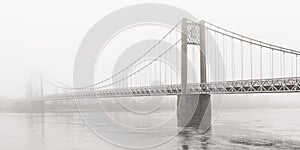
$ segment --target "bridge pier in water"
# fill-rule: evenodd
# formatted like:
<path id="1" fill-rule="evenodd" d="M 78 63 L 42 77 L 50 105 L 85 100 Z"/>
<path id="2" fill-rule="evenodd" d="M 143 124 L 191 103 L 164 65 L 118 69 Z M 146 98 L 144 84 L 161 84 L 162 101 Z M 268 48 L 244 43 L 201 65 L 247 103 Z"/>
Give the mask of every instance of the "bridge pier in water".
<path id="1" fill-rule="evenodd" d="M 179 127 L 191 127 L 198 128 L 203 131 L 207 131 L 210 128 L 211 124 L 211 96 L 207 94 L 191 94 L 189 95 L 181 95 L 177 97 L 177 123 Z"/>
<path id="2" fill-rule="evenodd" d="M 182 89 L 181 94 L 177 98 L 177 121 L 179 127 L 193 127 L 198 128 L 204 132 L 210 129 L 211 123 L 211 96 L 208 94 L 191 94 L 187 93 L 188 73 L 187 75 L 188 49 L 187 44 L 195 45 L 199 45 L 200 56 L 199 61 L 200 59 L 200 83 L 207 83 L 206 76 L 206 61 L 205 28 L 203 20 L 198 24 L 187 22 L 187 19 L 184 18 L 182 21 L 182 25 L 181 38 L 182 36 L 181 45 L 181 79 Z"/>
<path id="3" fill-rule="evenodd" d="M 30 101 L 27 108 L 29 112 L 34 113 L 42 113 L 46 112 L 46 110 L 45 101 Z"/>

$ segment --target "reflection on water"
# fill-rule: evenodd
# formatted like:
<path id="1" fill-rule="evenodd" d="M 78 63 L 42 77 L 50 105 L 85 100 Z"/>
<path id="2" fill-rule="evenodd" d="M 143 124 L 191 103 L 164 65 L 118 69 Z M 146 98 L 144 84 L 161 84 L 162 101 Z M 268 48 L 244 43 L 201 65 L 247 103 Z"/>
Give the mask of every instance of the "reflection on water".
<path id="1" fill-rule="evenodd" d="M 196 129 L 190 128 L 183 129 L 180 133 L 173 137 L 172 132 L 156 132 L 152 131 L 146 132 L 129 132 L 122 130 L 118 130 L 107 124 L 99 122 L 96 122 L 97 127 L 101 128 L 104 133 L 111 137 L 127 137 L 128 141 L 134 143 L 136 140 L 130 137 L 140 138 L 140 140 L 145 142 L 157 139 L 171 138 L 171 140 L 151 149 L 179 149 L 202 149 L 204 150 L 217 149 L 300 149 L 300 120 L 296 116 L 300 113 L 299 109 L 276 109 L 271 110 L 263 109 L 257 110 L 223 110 L 220 114 L 218 118 L 214 123 L 212 129 L 204 134 Z M 103 149 L 108 150 L 123 149 L 113 145 L 96 136 L 86 127 L 78 113 L 52 113 L 38 114 L 16 113 L 0 113 L 0 141 L 1 149 L 8 150 L 85 150 Z M 123 121 L 128 119 L 127 125 L 134 124 L 140 121 L 147 121 L 150 125 L 152 121 L 160 121 L 169 116 L 164 113 L 159 113 L 141 118 L 132 118 L 133 116 L 129 114 L 119 112 L 113 114 Z M 161 129 L 165 130 L 172 129 L 176 126 L 176 117 L 168 126 Z M 93 115 L 101 118 L 105 113 L 94 113 Z"/>
<path id="2" fill-rule="evenodd" d="M 211 130 L 205 133 L 202 133 L 195 129 L 191 128 L 187 128 L 183 130 L 178 134 L 178 138 L 180 139 L 181 147 L 183 149 L 201 149 L 205 150 L 208 149 L 208 145 L 211 135 Z"/>

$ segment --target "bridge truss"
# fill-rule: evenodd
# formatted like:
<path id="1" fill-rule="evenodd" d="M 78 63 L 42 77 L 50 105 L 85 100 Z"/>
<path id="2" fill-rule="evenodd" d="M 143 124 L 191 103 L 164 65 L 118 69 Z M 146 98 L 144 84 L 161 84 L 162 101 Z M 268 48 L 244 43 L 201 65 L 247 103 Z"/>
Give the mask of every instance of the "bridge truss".
<path id="1" fill-rule="evenodd" d="M 152 47 L 144 51 L 144 53 L 118 72 L 103 81 L 84 87 L 72 87 L 57 81 L 52 81 L 45 79 L 46 83 L 63 90 L 63 93 L 50 94 L 35 98 L 35 100 L 52 100 L 82 98 L 93 98 L 141 96 L 177 95 L 186 94 L 236 94 L 259 93 L 279 93 L 298 92 L 300 88 L 299 67 L 299 59 L 300 52 L 295 50 L 274 45 L 239 34 L 228 30 L 205 21 L 200 22 L 184 19 L 176 25 Z M 184 81 L 182 71 L 188 73 L 190 67 L 193 75 Z M 188 58 L 188 67 L 182 67 L 183 58 Z M 205 75 L 201 74 L 201 68 L 205 62 Z M 185 45 L 189 54 L 182 50 Z M 154 84 L 153 81 L 160 81 Z M 186 85 L 181 83 L 186 81 Z M 202 59 L 206 61 L 198 61 Z"/>

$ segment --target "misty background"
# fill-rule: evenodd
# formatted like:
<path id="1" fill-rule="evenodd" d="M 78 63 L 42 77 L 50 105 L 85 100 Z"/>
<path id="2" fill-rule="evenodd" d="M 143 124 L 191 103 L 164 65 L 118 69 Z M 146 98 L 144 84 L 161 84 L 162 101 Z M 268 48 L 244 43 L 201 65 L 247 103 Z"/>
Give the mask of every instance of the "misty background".
<path id="1" fill-rule="evenodd" d="M 30 0 L 26 1 L 18 0 L 0 2 L 0 15 L 1 19 L 0 32 L 0 100 L 4 101 L 8 98 L 14 96 L 20 86 L 24 85 L 28 79 L 31 71 L 35 71 L 49 73 L 54 78 L 67 84 L 72 86 L 73 67 L 77 49 L 81 41 L 87 32 L 95 23 L 108 14 L 120 8 L 140 3 L 142 2 L 137 0 L 123 1 L 119 0 L 111 1 L 99 1 L 95 0 L 83 1 L 60 1 L 56 0 L 43 2 L 36 0 Z M 236 32 L 268 42 L 298 50 L 300 49 L 299 36 L 300 38 L 300 8 L 299 1 L 293 0 L 282 1 L 276 0 L 265 0 L 267 1 L 253 0 L 248 2 L 235 0 L 223 1 L 199 1 L 163 0 L 157 1 L 142 1 L 145 2 L 162 3 L 178 7 L 188 11 L 199 19 L 203 19 Z M 298 99 L 298 94 L 273 94 L 272 96 L 267 94 L 249 95 L 237 95 L 225 96 L 223 108 L 230 108 L 234 106 L 241 108 L 256 108 L 269 107 L 273 108 L 292 107 L 300 107 L 300 102 Z M 106 52 L 108 57 L 99 64 L 114 64 L 118 56 L 108 50 Z M 101 72 L 104 77 L 111 74 L 113 66 L 108 66 L 108 68 L 101 68 Z M 161 32 L 153 33 L 149 32 L 148 38 L 158 38 L 167 32 Z M 111 49 L 118 49 L 121 53 L 125 48 L 121 43 L 120 45 L 111 46 Z M 130 32 L 138 35 L 139 30 Z M 161 31 L 169 31 L 166 29 L 161 29 Z M 96 80 L 101 81 L 102 77 Z"/>

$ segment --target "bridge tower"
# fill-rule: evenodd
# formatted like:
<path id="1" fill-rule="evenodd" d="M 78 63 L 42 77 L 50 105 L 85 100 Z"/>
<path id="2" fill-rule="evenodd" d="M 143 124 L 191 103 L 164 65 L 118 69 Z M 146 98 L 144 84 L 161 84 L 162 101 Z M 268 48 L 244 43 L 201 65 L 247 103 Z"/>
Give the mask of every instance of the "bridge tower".
<path id="1" fill-rule="evenodd" d="M 191 44 L 199 46 L 200 56 L 199 61 L 200 59 L 200 82 L 205 84 L 206 80 L 206 58 L 205 31 L 204 20 L 199 23 L 191 22 L 184 18 L 182 21 L 181 34 L 182 38 L 181 49 L 182 50 L 181 55 L 181 82 L 182 86 L 181 95 L 177 97 L 177 112 L 178 126 L 183 127 L 195 127 L 205 131 L 209 129 L 211 125 L 211 100 L 210 95 L 206 94 L 188 94 L 186 91 L 187 87 L 188 75 L 187 76 L 188 69 L 187 65 L 188 59 L 187 61 L 188 51 L 188 45 Z"/>
<path id="2" fill-rule="evenodd" d="M 32 98 L 34 97 L 41 96 L 41 97 L 44 96 L 44 91 L 43 80 L 42 73 L 32 73 L 31 71 L 30 75 L 26 88 L 26 98 L 28 103 L 28 107 L 27 107 L 30 112 L 44 112 L 45 110 L 45 102 L 43 101 L 36 101 Z"/>
<path id="3" fill-rule="evenodd" d="M 30 74 L 30 75 L 26 85 L 26 97 L 27 99 L 31 99 L 33 95 L 33 76 L 31 71 Z"/>
<path id="4" fill-rule="evenodd" d="M 44 92 L 43 79 L 42 73 L 32 73 L 31 71 L 29 79 L 27 83 L 26 90 L 26 98 L 30 99 L 31 98 L 35 96 L 44 96 Z"/>

